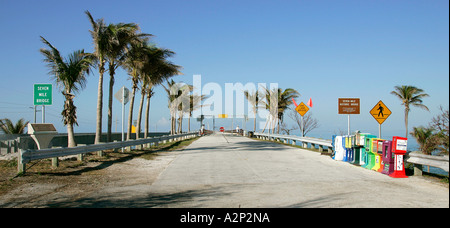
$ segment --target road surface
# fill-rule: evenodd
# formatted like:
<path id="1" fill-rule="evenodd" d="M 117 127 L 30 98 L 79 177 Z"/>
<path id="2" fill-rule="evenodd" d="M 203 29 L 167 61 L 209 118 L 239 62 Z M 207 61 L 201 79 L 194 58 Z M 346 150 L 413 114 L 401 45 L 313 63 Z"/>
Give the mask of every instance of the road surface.
<path id="1" fill-rule="evenodd" d="M 382 174 L 343 162 L 335 161 L 329 157 L 318 153 L 269 142 L 259 141 L 237 136 L 218 133 L 197 140 L 176 157 L 172 163 L 165 169 L 142 197 L 144 207 L 147 201 L 149 206 L 162 207 L 227 207 L 231 208 L 244 207 L 449 207 L 449 188 L 419 177 L 411 177 L 404 179 L 395 179 Z"/>
<path id="2" fill-rule="evenodd" d="M 313 208 L 368 207 L 395 208 L 426 207 L 449 207 L 449 190 L 448 186 L 420 177 L 411 177 L 403 179 L 395 179 L 377 172 L 332 159 L 319 153 L 270 142 L 254 140 L 249 138 L 219 133 L 197 139 L 182 151 L 164 152 L 150 160 L 137 157 L 116 163 L 106 164 L 99 163 L 96 167 L 86 168 L 89 172 L 76 172 L 72 175 L 52 176 L 52 175 L 31 179 L 0 198 L 0 207 L 115 207 L 226 208 L 298 208 L 309 207 Z M 92 167 L 96 162 L 88 162 Z"/>

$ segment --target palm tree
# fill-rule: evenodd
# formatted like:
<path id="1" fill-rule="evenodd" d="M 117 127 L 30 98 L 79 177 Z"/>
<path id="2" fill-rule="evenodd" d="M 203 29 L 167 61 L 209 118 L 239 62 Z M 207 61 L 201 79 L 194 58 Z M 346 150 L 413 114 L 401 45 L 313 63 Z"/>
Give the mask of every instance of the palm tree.
<path id="1" fill-rule="evenodd" d="M 300 94 L 297 90 L 290 88 L 285 89 L 284 91 L 280 88 L 278 88 L 278 126 L 277 133 L 279 134 L 280 129 L 280 125 L 283 123 L 284 119 L 284 114 L 286 110 L 290 109 L 290 105 L 294 102 L 291 100 L 300 96 Z"/>
<path id="2" fill-rule="evenodd" d="M 252 110 L 255 115 L 254 122 L 254 133 L 256 130 L 256 119 L 258 111 L 259 105 L 262 101 L 263 95 L 258 92 L 260 91 L 257 91 L 253 93 L 249 93 L 248 91 L 244 91 L 244 95 L 248 101 L 249 101 L 252 106 Z"/>
<path id="3" fill-rule="evenodd" d="M 15 123 L 14 125 L 10 119 L 0 119 L 0 130 L 2 130 L 4 134 L 24 134 L 24 130 L 27 126 L 29 122 L 30 121 L 26 121 L 22 118 Z"/>
<path id="4" fill-rule="evenodd" d="M 142 88 L 146 91 L 145 92 L 147 98 L 146 105 L 145 121 L 144 130 L 144 138 L 147 138 L 150 130 L 149 122 L 150 114 L 150 102 L 151 98 L 154 94 L 154 88 L 152 84 L 150 83 L 144 83 L 144 87 Z"/>
<path id="5" fill-rule="evenodd" d="M 424 92 L 424 91 L 414 86 L 407 85 L 403 85 L 401 86 L 394 86 L 395 90 L 390 93 L 394 95 L 400 99 L 405 108 L 405 124 L 406 132 L 405 137 L 408 137 L 408 115 L 410 111 L 410 105 L 424 109 L 428 111 L 429 111 L 428 107 L 423 104 L 422 98 L 430 96 L 427 94 L 422 92 Z"/>
<path id="6" fill-rule="evenodd" d="M 278 97 L 277 92 L 278 94 L 278 89 L 275 88 L 272 90 L 265 88 L 264 87 L 265 92 L 264 96 L 265 100 L 262 101 L 263 106 L 265 106 L 265 109 L 269 111 L 269 113 L 267 117 L 265 125 L 262 131 L 264 134 L 264 132 L 268 123 L 269 125 L 269 134 L 272 128 L 273 130 L 272 126 L 276 118 L 278 109 L 277 105 L 278 105 L 277 99 Z"/>
<path id="7" fill-rule="evenodd" d="M 103 19 L 99 19 L 95 21 L 89 11 L 85 11 L 86 15 L 87 15 L 92 26 L 92 30 L 90 30 L 91 35 L 93 40 L 94 47 L 94 51 L 92 54 L 95 56 L 99 73 L 98 92 L 97 100 L 96 121 L 96 125 L 95 144 L 99 143 L 101 139 L 102 127 L 102 118 L 103 96 L 103 75 L 105 71 L 106 59 L 105 57 L 110 43 L 112 42 L 109 30 Z"/>
<path id="8" fill-rule="evenodd" d="M 166 58 L 173 56 L 175 53 L 168 49 L 153 47 L 151 52 L 149 54 L 149 60 L 151 61 L 146 61 L 144 65 L 144 69 L 142 77 L 142 89 L 141 87 L 142 98 L 143 100 L 144 95 L 147 95 L 147 99 L 145 119 L 145 124 L 144 137 L 147 137 L 149 130 L 149 116 L 150 100 L 154 93 L 153 90 L 155 86 L 159 85 L 171 77 L 182 74 L 180 71 L 182 67 L 174 64 L 167 60 Z M 140 127 L 140 118 L 138 118 L 138 123 Z M 142 110 L 140 106 L 140 114 Z"/>
<path id="9" fill-rule="evenodd" d="M 154 45 L 148 43 L 146 39 L 138 43 L 132 44 L 131 48 L 128 52 L 127 57 L 123 64 L 125 69 L 127 69 L 133 83 L 128 123 L 128 132 L 131 132 L 131 124 L 133 112 L 135 92 L 138 88 L 139 83 L 141 86 L 141 97 L 136 128 L 136 138 L 139 138 L 142 113 L 144 100 L 147 93 L 150 94 L 149 99 L 153 93 L 153 86 L 161 83 L 166 79 L 174 75 L 179 74 L 179 66 L 172 64 L 165 59 L 174 55 L 175 53 L 169 49 L 159 48 Z M 127 139 L 129 139 L 130 134 L 128 134 Z M 148 111 L 146 117 L 148 119 Z M 147 126 L 148 128 L 148 122 L 146 122 Z M 148 109 L 149 107 L 149 101 L 148 103 Z"/>
<path id="10" fill-rule="evenodd" d="M 115 72 L 118 67 L 122 65 L 127 56 L 127 51 L 129 50 L 130 44 L 135 42 L 139 43 L 144 38 L 152 36 L 151 34 L 138 33 L 139 29 L 138 25 L 134 23 L 119 23 L 117 24 L 109 24 L 107 27 L 107 32 L 109 36 L 109 42 L 107 46 L 106 52 L 104 57 L 108 62 L 108 70 L 110 75 L 109 88 L 108 111 L 107 139 L 108 142 L 111 141 L 112 113 L 113 90 L 114 82 L 114 78 Z"/>
<path id="11" fill-rule="evenodd" d="M 63 122 L 67 127 L 68 135 L 68 147 L 74 147 L 76 144 L 74 139 L 73 124 L 77 124 L 76 107 L 73 103 L 73 100 L 75 96 L 72 92 L 77 92 L 85 87 L 86 79 L 86 74 L 89 74 L 91 66 L 95 58 L 90 54 L 84 52 L 84 50 L 78 50 L 69 55 L 67 59 L 63 59 L 57 49 L 41 36 L 42 42 L 48 46 L 50 50 L 42 48 L 39 51 L 45 56 L 44 62 L 48 63 L 47 65 L 50 69 L 49 74 L 54 75 L 54 79 L 60 88 L 62 93 L 65 97 L 65 101 L 64 108 L 62 112 Z"/>
<path id="12" fill-rule="evenodd" d="M 270 129 L 274 129 L 276 123 L 278 125 L 277 132 L 279 135 L 280 126 L 283 122 L 284 118 L 284 112 L 289 109 L 293 98 L 297 98 L 300 94 L 297 90 L 290 88 L 284 90 L 280 88 L 276 88 L 272 90 L 265 88 L 266 96 L 266 101 L 264 102 L 266 107 L 269 111 L 271 113 L 270 116 L 273 122 Z"/>
<path id="13" fill-rule="evenodd" d="M 181 95 L 176 99 L 180 101 L 176 101 L 174 102 L 179 103 L 178 108 L 178 117 L 179 115 L 178 122 L 178 133 L 181 134 L 182 132 L 182 125 L 184 114 L 189 113 L 190 113 L 191 99 L 191 95 L 189 94 L 193 91 L 193 87 L 194 86 L 181 83 L 181 87 L 179 89 L 179 94 L 181 91 Z"/>
<path id="14" fill-rule="evenodd" d="M 209 97 L 205 95 L 203 95 L 192 94 L 189 96 L 190 102 L 188 116 L 189 116 L 188 121 L 188 132 L 190 132 L 190 120 L 193 114 L 193 111 L 197 110 L 202 107 L 204 107 L 202 104 L 203 101 Z"/>
<path id="15" fill-rule="evenodd" d="M 434 134 L 434 129 L 432 128 L 417 127 L 413 127 L 413 131 L 409 133 L 411 134 L 410 135 L 414 137 L 419 145 L 419 149 L 425 154 L 430 155 L 434 150 L 438 149 L 439 136 L 436 134 Z"/>
<path id="16" fill-rule="evenodd" d="M 183 83 L 175 83 L 173 80 L 167 81 L 167 86 L 163 86 L 168 96 L 168 106 L 170 111 L 171 117 L 171 134 L 175 134 L 177 132 L 176 129 L 176 119 L 177 111 L 181 110 L 185 107 L 189 107 L 188 103 L 186 102 L 189 102 L 189 93 L 191 90 L 188 85 L 187 85 Z M 182 118 L 182 115 L 179 115 L 179 118 Z"/>
<path id="17" fill-rule="evenodd" d="M 148 52 L 148 46 L 145 39 L 140 42 L 136 42 L 131 44 L 129 51 L 126 53 L 126 57 L 122 64 L 123 67 L 127 70 L 129 75 L 132 82 L 132 89 L 130 101 L 128 120 L 127 140 L 130 139 L 132 123 L 134 105 L 135 93 L 138 88 L 138 84 L 141 79 L 142 71 L 144 63 L 147 59 L 146 52 Z M 136 138 L 139 138 L 138 132 Z"/>

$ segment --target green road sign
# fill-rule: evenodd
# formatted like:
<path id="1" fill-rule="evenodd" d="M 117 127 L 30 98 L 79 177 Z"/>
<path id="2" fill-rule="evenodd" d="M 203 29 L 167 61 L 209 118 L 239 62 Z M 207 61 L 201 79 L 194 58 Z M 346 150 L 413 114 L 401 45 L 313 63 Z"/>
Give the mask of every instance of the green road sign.
<path id="1" fill-rule="evenodd" d="M 34 84 L 34 105 L 52 105 L 52 84 Z"/>

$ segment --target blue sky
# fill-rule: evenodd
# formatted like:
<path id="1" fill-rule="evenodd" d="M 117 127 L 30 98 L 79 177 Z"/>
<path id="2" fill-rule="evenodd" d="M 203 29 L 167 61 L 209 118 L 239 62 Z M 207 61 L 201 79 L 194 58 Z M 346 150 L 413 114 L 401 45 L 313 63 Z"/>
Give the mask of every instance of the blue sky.
<path id="1" fill-rule="evenodd" d="M 378 134 L 378 124 L 369 114 L 369 110 L 381 99 L 393 113 L 382 126 L 383 136 L 404 135 L 404 114 L 400 101 L 389 93 L 397 85 L 413 85 L 423 89 L 431 96 L 423 100 L 431 112 L 412 108 L 409 120 L 409 126 L 427 125 L 431 118 L 439 113 L 439 105 L 449 108 L 449 4 L 447 0 L 401 1 L 342 0 L 294 1 L 222 1 L 218 0 L 200 1 L 117 1 L 113 0 L 103 1 L 44 1 L 0 0 L 0 17 L 2 53 L 0 57 L 0 95 L 0 118 L 33 120 L 32 100 L 34 83 L 51 83 L 48 71 L 38 50 L 44 46 L 38 36 L 43 36 L 61 51 L 65 56 L 77 49 L 93 50 L 89 29 L 90 24 L 83 11 L 89 10 L 95 18 L 104 18 L 107 23 L 134 22 L 139 24 L 143 32 L 155 35 L 153 42 L 178 53 L 170 60 L 183 67 L 184 76 L 178 76 L 174 80 L 192 83 L 192 74 L 201 74 L 203 83 L 213 82 L 223 86 L 227 83 L 278 83 L 281 88 L 293 88 L 298 90 L 302 96 L 296 100 L 306 102 L 311 96 L 314 106 L 310 110 L 322 126 L 310 134 L 326 138 L 339 131 L 347 130 L 347 116 L 337 114 L 337 100 L 341 97 L 357 97 L 361 99 L 361 115 L 351 115 L 351 129 Z M 75 99 L 75 104 L 78 108 L 79 125 L 74 132 L 94 132 L 98 74 L 95 69 L 93 74 L 89 76 L 87 86 Z M 159 87 L 151 103 L 151 120 L 152 130 L 169 130 L 166 94 Z M 47 107 L 47 122 L 53 122 L 60 132 L 67 132 L 61 121 L 60 113 L 63 105 L 63 97 L 55 88 L 53 105 Z M 131 88 L 126 72 L 119 70 L 116 76 L 115 91 L 124 85 Z M 121 105 L 114 99 L 113 119 L 119 118 L 117 131 L 120 131 Z M 192 121 L 193 128 L 198 126 L 197 121 Z M 104 113 L 106 131 L 106 103 Z M 249 129 L 253 126 L 250 120 Z"/>

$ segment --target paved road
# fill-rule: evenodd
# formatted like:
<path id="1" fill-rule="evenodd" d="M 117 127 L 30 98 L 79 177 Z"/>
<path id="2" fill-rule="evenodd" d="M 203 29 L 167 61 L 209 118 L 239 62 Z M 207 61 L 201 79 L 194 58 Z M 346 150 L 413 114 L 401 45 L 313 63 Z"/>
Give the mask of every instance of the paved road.
<path id="1" fill-rule="evenodd" d="M 167 207 L 228 207 L 232 208 L 243 207 L 422 207 L 449 207 L 449 189 L 436 183 L 428 181 L 421 177 L 412 177 L 404 179 L 394 179 L 380 173 L 365 169 L 343 162 L 335 161 L 318 153 L 268 142 L 254 140 L 243 137 L 233 136 L 220 133 L 200 138 L 180 153 L 151 186 L 143 189 L 142 206 Z"/>

